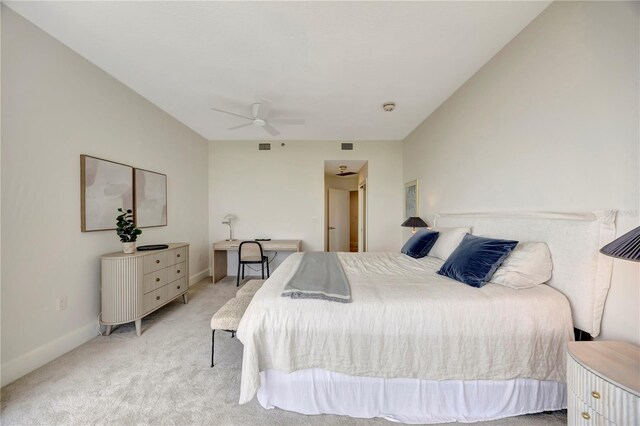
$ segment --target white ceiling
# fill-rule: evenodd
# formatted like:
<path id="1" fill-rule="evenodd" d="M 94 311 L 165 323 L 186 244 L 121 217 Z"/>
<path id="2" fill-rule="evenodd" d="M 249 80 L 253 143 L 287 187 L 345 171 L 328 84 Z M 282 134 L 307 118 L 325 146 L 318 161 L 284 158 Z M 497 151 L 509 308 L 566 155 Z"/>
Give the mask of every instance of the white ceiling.
<path id="1" fill-rule="evenodd" d="M 482 2 L 101 2 L 26 2 L 8 1 L 7 5 L 188 126 L 208 139 L 364 140 L 397 140 L 406 136 L 509 41 L 549 5 L 550 1 Z M 231 132 L 226 128 L 244 123 L 242 119 L 210 111 L 212 106 L 248 114 L 250 104 L 264 98 L 276 104 L 272 116 L 307 118 L 304 126 L 278 125 L 283 134 L 274 138 L 254 125 Z M 392 100 L 399 106 L 393 113 L 383 113 L 381 104 Z"/>

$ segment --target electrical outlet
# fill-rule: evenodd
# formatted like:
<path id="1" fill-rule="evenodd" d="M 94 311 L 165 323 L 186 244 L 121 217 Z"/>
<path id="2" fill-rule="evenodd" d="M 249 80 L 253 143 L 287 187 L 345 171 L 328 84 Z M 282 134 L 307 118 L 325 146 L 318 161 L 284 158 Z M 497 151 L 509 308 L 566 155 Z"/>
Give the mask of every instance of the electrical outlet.
<path id="1" fill-rule="evenodd" d="M 318 218 L 316 217 L 312 217 L 311 220 L 312 223 L 318 223 Z"/>
<path id="2" fill-rule="evenodd" d="M 57 311 L 62 311 L 67 309 L 67 297 L 65 296 L 61 296 L 57 298 Z"/>

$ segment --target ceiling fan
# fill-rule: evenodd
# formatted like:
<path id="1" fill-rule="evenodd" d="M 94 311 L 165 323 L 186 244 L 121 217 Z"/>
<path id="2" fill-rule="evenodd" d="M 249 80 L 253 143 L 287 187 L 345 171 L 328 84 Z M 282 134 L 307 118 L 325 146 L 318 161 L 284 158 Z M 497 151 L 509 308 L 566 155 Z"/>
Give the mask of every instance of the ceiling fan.
<path id="1" fill-rule="evenodd" d="M 251 117 L 233 112 L 211 107 L 211 110 L 250 120 L 250 122 L 229 128 L 227 130 L 234 130 L 253 125 L 262 128 L 272 136 L 276 136 L 280 134 L 279 130 L 272 126 L 272 123 L 279 124 L 285 124 L 300 125 L 305 123 L 305 120 L 301 118 L 267 118 L 273 107 L 272 103 L 264 99 L 259 102 L 251 105 Z"/>
<path id="2" fill-rule="evenodd" d="M 336 174 L 336 176 L 341 176 L 341 177 L 354 175 L 356 174 L 355 172 L 345 171 L 347 170 L 347 166 L 345 165 L 340 165 L 339 168 L 339 173 Z"/>

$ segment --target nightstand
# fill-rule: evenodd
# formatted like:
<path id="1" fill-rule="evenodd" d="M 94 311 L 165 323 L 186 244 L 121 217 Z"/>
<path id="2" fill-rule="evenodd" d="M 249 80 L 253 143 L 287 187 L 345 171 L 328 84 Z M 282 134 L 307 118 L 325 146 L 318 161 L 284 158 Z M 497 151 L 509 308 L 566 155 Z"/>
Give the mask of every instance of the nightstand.
<path id="1" fill-rule="evenodd" d="M 568 342 L 567 371 L 568 401 L 568 425 L 640 425 L 640 348 L 629 343 L 616 341 L 593 341 L 589 342 Z"/>

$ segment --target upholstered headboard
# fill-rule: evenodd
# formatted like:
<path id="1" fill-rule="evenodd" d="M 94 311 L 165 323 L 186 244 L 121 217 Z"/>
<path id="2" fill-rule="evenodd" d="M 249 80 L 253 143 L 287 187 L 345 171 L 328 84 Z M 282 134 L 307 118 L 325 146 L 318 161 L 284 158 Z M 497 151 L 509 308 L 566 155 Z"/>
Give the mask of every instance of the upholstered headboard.
<path id="1" fill-rule="evenodd" d="M 553 264 L 553 274 L 548 284 L 563 293 L 570 302 L 575 327 L 588 333 L 595 337 L 599 334 L 604 305 L 610 284 L 612 267 L 612 258 L 600 254 L 598 249 L 615 238 L 615 210 L 609 210 L 585 213 L 506 212 L 488 213 L 439 214 L 435 216 L 434 225 L 441 227 L 471 226 L 473 235 L 511 239 L 522 241 L 538 241 L 547 243 L 551 252 Z"/>

